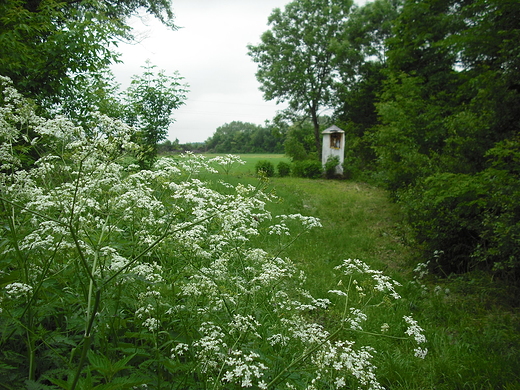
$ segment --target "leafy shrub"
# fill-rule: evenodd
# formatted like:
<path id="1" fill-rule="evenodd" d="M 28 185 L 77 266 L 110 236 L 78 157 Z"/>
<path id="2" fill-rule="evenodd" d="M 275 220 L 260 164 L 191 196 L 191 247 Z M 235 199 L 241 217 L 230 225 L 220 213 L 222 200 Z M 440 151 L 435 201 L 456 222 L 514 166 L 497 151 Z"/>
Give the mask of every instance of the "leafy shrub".
<path id="1" fill-rule="evenodd" d="M 520 195 L 520 156 L 518 142 L 506 141 L 493 148 L 488 155 L 491 160 L 489 168 L 477 174 L 454 174 L 448 173 L 429 176 L 420 187 L 405 194 L 402 199 L 407 207 L 410 221 L 419 239 L 440 270 L 444 272 L 465 272 L 476 268 L 504 272 L 518 273 L 520 269 Z"/>
<path id="2" fill-rule="evenodd" d="M 278 175 L 281 177 L 285 177 L 290 175 L 291 169 L 291 165 L 288 163 L 284 161 L 280 161 L 277 166 Z"/>
<path id="3" fill-rule="evenodd" d="M 265 176 L 270 177 L 274 176 L 274 172 L 275 172 L 274 166 L 272 162 L 267 160 L 261 160 L 257 162 L 255 166 L 255 170 L 258 174 L 262 172 Z"/>
<path id="4" fill-rule="evenodd" d="M 475 266 L 470 259 L 472 254 L 477 246 L 483 243 L 480 236 L 482 213 L 485 207 L 486 188 L 471 175 L 455 174 L 439 174 L 428 178 L 424 181 L 423 185 L 402 195 L 402 199 L 406 205 L 411 226 L 415 231 L 418 239 L 430 256 L 436 255 L 434 261 L 442 272 L 464 272 Z"/>
<path id="5" fill-rule="evenodd" d="M 297 177 L 310 178 L 317 178 L 321 177 L 323 171 L 323 167 L 320 161 L 312 160 L 306 160 L 302 161 L 295 161 L 293 164 L 293 172 L 292 170 L 293 175 Z"/>
<path id="6" fill-rule="evenodd" d="M 336 175 L 336 169 L 340 162 L 340 160 L 338 156 L 329 156 L 325 164 L 325 176 L 330 179 L 335 177 Z"/>
<path id="7" fill-rule="evenodd" d="M 347 179 L 352 179 L 356 178 L 360 176 L 360 172 L 354 164 L 355 160 L 346 155 L 345 159 L 342 164 L 343 176 Z"/>

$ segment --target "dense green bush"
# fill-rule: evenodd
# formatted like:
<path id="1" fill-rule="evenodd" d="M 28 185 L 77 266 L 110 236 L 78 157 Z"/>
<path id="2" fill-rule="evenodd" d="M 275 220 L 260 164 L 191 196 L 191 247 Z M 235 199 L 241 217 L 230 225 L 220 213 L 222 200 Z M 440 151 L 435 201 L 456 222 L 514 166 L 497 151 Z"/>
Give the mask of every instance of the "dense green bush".
<path id="1" fill-rule="evenodd" d="M 486 204 L 485 198 L 486 188 L 471 175 L 445 173 L 429 177 L 422 185 L 402 194 L 401 198 L 406 206 L 411 225 L 415 231 L 418 240 L 423 246 L 427 255 L 433 259 L 437 267 L 444 272 L 464 272 L 477 264 L 470 264 L 470 259 L 474 250 L 482 244 L 480 235 L 482 214 Z"/>
<path id="2" fill-rule="evenodd" d="M 292 170 L 293 175 L 297 177 L 310 178 L 318 178 L 322 175 L 323 167 L 320 161 L 312 160 L 305 160 L 303 161 L 295 161 L 293 164 L 293 172 Z"/>
<path id="3" fill-rule="evenodd" d="M 258 175 L 262 172 L 265 176 L 270 177 L 274 176 L 275 171 L 273 163 L 267 160 L 261 160 L 256 163 L 255 170 Z"/>
<path id="4" fill-rule="evenodd" d="M 445 173 L 431 176 L 415 189 L 405 192 L 401 198 L 406 206 L 411 224 L 419 240 L 438 268 L 444 272 L 465 272 L 476 268 L 517 274 L 520 268 L 520 203 L 520 143 L 516 140 L 509 140 L 500 143 L 488 153 L 489 167 L 485 170 L 474 175 Z"/>
<path id="5" fill-rule="evenodd" d="M 290 175 L 291 169 L 291 165 L 288 163 L 284 161 L 280 161 L 277 166 L 278 175 L 281 177 L 285 177 Z"/>
<path id="6" fill-rule="evenodd" d="M 329 156 L 326 163 L 325 164 L 325 176 L 330 179 L 335 177 L 336 175 L 336 168 L 339 164 L 339 157 L 337 156 Z"/>

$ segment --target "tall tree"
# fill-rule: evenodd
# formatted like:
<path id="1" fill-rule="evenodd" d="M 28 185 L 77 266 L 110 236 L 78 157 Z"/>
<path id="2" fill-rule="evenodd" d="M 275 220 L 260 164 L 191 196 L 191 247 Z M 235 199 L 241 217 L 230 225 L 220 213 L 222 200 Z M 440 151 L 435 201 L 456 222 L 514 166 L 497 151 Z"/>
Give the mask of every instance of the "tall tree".
<path id="1" fill-rule="evenodd" d="M 10 77 L 13 81 L 16 88 L 26 95 L 50 106 L 59 101 L 59 97 L 72 89 L 71 85 L 82 83 L 82 78 L 89 74 L 102 75 L 101 71 L 117 60 L 117 55 L 114 51 L 118 41 L 132 39 L 127 19 L 139 9 L 144 9 L 173 28 L 173 15 L 169 0 L 1 0 L 0 5 L 0 74 Z"/>
<path id="2" fill-rule="evenodd" d="M 367 169 L 374 166 L 376 159 L 372 146 L 372 134 L 379 122 L 376 106 L 387 76 L 387 39 L 392 36 L 392 28 L 402 6 L 403 0 L 376 0 L 353 10 L 346 25 L 346 32 L 342 41 L 338 42 L 336 49 L 339 60 L 338 65 L 341 81 L 337 86 L 337 101 L 335 115 L 345 133 L 347 142 L 346 159 L 351 175 L 363 174 Z"/>
<path id="3" fill-rule="evenodd" d="M 261 35 L 261 44 L 248 46 L 249 54 L 258 65 L 257 78 L 262 85 L 261 89 L 266 100 L 275 100 L 279 103 L 288 101 L 290 109 L 297 111 L 303 111 L 310 116 L 314 130 L 314 138 L 317 154 L 321 155 L 321 137 L 318 117 L 321 109 L 330 107 L 333 100 L 334 84 L 339 81 L 336 69 L 336 57 L 333 48 L 344 34 L 345 24 L 353 4 L 352 0 L 295 0 L 286 6 L 284 11 L 275 8 L 267 21 L 272 28 Z"/>

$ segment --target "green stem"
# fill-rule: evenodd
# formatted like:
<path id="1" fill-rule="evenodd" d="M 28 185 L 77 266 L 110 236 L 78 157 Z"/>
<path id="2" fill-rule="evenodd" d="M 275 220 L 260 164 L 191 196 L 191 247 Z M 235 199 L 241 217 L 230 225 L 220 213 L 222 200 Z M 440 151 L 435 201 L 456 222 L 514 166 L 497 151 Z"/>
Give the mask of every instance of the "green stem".
<path id="1" fill-rule="evenodd" d="M 71 386 L 70 390 L 75 390 L 81 374 L 82 369 L 85 363 L 88 351 L 90 347 L 92 339 L 92 333 L 91 333 L 95 317 L 98 311 L 100 302 L 101 290 L 97 289 L 94 302 L 94 307 L 89 319 L 84 338 L 84 342 L 79 363 L 76 372 L 73 382 Z"/>
<path id="2" fill-rule="evenodd" d="M 29 364 L 29 380 L 34 382 L 36 369 L 35 356 L 35 340 L 31 331 L 33 323 L 33 317 L 31 308 L 29 308 L 28 313 L 28 326 L 27 337 Z"/>
<path id="3" fill-rule="evenodd" d="M 91 306 L 92 300 L 92 296 L 94 285 L 94 281 L 92 277 L 89 284 L 88 298 L 87 302 L 86 319 L 88 322 Z M 98 257 L 98 252 L 96 251 L 94 255 L 94 259 L 92 269 L 92 275 L 95 271 L 95 269 L 97 265 Z M 87 327 L 85 330 L 85 334 L 87 334 Z"/>

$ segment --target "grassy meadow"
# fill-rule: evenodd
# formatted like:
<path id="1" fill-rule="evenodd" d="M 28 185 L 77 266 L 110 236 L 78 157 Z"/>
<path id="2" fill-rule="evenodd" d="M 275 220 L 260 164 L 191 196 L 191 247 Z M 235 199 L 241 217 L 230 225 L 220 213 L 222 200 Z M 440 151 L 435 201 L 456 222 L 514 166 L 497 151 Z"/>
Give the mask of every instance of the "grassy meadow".
<path id="1" fill-rule="evenodd" d="M 358 388 L 373 390 L 520 389 L 520 330 L 517 295 L 486 275 L 464 275 L 442 279 L 428 274 L 398 206 L 389 200 L 386 192 L 369 184 L 348 181 L 286 177 L 259 178 L 254 171 L 259 160 L 288 161 L 283 155 L 244 155 L 240 156 L 204 155 L 173 156 L 159 159 L 151 170 L 140 170 L 122 151 L 132 147 L 127 131 L 117 137 L 92 139 L 79 133 L 73 145 L 57 133 L 49 144 L 55 155 L 45 156 L 30 171 L 21 170 L 2 176 L 0 260 L 0 390 L 99 389 L 228 390 L 245 388 L 276 390 L 329 390 Z"/>
<path id="2" fill-rule="evenodd" d="M 288 246 L 284 253 L 304 269 L 308 276 L 306 286 L 315 296 L 326 296 L 327 292 L 346 282 L 343 276 L 334 270 L 345 258 L 359 258 L 375 268 L 383 270 L 401 283 L 403 299 L 397 304 L 390 304 L 380 317 L 371 318 L 376 323 L 391 323 L 392 319 L 411 313 L 424 329 L 427 340 L 428 354 L 424 360 L 415 359 L 396 350 L 383 337 L 347 331 L 347 337 L 369 342 L 385 352 L 376 357 L 381 382 L 387 389 L 502 389 L 507 390 L 520 389 L 520 318 L 518 292 L 505 282 L 497 281 L 485 274 L 469 274 L 442 278 L 422 273 L 419 264 L 421 260 L 398 206 L 390 202 L 385 191 L 364 183 L 321 179 L 315 180 L 289 177 L 269 179 L 268 188 L 281 198 L 270 206 L 274 213 L 300 213 L 320 218 L 324 227 L 305 234 Z M 275 166 L 281 157 L 266 155 L 242 156 L 247 163 L 239 169 L 232 171 L 228 180 L 255 183 L 257 179 L 242 173 L 254 171 L 254 166 L 259 159 L 270 159 Z M 271 237 L 257 237 L 259 247 L 276 247 L 277 243 Z M 333 316 L 322 321 L 335 321 Z"/>

